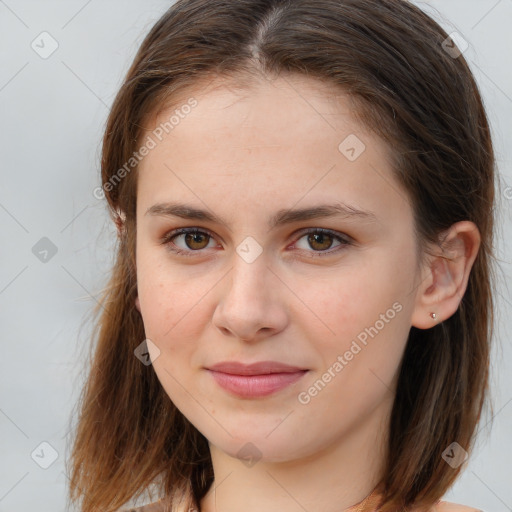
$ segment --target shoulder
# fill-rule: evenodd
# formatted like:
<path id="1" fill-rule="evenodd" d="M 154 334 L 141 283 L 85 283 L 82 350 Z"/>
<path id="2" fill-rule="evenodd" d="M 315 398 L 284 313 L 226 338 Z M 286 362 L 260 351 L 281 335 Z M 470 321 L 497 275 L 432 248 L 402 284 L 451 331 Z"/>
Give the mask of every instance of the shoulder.
<path id="1" fill-rule="evenodd" d="M 469 506 L 446 501 L 440 501 L 434 508 L 433 512 L 483 512 L 482 510 L 474 507 Z"/>

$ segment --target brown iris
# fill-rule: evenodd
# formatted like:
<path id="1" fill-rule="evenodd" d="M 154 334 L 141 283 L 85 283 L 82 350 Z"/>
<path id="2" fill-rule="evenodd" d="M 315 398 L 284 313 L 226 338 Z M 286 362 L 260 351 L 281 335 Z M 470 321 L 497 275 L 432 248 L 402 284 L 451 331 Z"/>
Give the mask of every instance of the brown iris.
<path id="1" fill-rule="evenodd" d="M 192 249 L 199 250 L 205 248 L 208 244 L 209 240 L 209 235 L 202 233 L 199 232 L 195 233 L 186 233 L 185 236 L 185 242 L 190 249 Z M 206 245 L 199 247 L 195 247 L 192 245 L 190 245 L 190 242 L 194 243 L 198 243 L 201 245 L 200 239 L 206 240 Z"/>
<path id="2" fill-rule="evenodd" d="M 308 242 L 311 246 L 313 248 L 320 250 L 325 250 L 330 248 L 332 244 L 332 236 L 328 234 L 318 233 L 310 233 L 308 236 Z M 321 244 L 320 245 L 324 244 L 324 238 L 327 238 L 331 240 L 331 244 L 330 242 L 327 247 L 316 247 L 317 244 Z"/>

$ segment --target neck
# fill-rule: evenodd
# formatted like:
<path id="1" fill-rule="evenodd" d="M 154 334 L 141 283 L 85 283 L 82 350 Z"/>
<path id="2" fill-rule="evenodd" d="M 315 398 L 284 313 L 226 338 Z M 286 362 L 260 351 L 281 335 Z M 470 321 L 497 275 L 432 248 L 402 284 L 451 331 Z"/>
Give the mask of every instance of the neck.
<path id="1" fill-rule="evenodd" d="M 355 424 L 338 439 L 330 440 L 322 450 L 308 456 L 280 462 L 271 462 L 262 458 L 252 465 L 247 465 L 210 443 L 210 450 L 214 472 L 214 482 L 200 504 L 200 512 L 262 512 L 260 510 L 286 512 L 314 511 L 331 512 L 354 512 L 370 494 L 370 498 L 365 504 L 364 510 L 370 510 L 378 494 L 373 492 L 381 479 L 386 445 L 390 411 L 392 404 L 390 400 L 383 402 L 365 418 Z"/>

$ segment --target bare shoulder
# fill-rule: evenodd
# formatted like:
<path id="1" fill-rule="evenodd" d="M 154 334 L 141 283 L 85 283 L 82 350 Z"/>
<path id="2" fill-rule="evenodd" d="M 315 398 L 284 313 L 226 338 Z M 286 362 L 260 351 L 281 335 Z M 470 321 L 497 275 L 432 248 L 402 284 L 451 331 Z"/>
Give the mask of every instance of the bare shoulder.
<path id="1" fill-rule="evenodd" d="M 482 510 L 471 506 L 458 504 L 453 502 L 441 501 L 436 506 L 433 512 L 483 512 Z"/>

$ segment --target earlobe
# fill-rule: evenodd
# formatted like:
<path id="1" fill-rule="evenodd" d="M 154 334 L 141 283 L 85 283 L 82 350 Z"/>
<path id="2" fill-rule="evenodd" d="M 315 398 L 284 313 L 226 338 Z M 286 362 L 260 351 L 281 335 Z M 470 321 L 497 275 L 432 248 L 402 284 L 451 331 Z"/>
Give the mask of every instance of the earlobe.
<path id="1" fill-rule="evenodd" d="M 477 226 L 469 221 L 462 221 L 451 226 L 442 242 L 442 247 L 435 246 L 435 252 L 429 259 L 424 270 L 424 277 L 416 292 L 416 302 L 411 321 L 412 325 L 420 329 L 428 329 L 449 318 L 456 312 L 466 290 L 470 272 L 477 255 L 480 244 L 480 236 Z"/>

